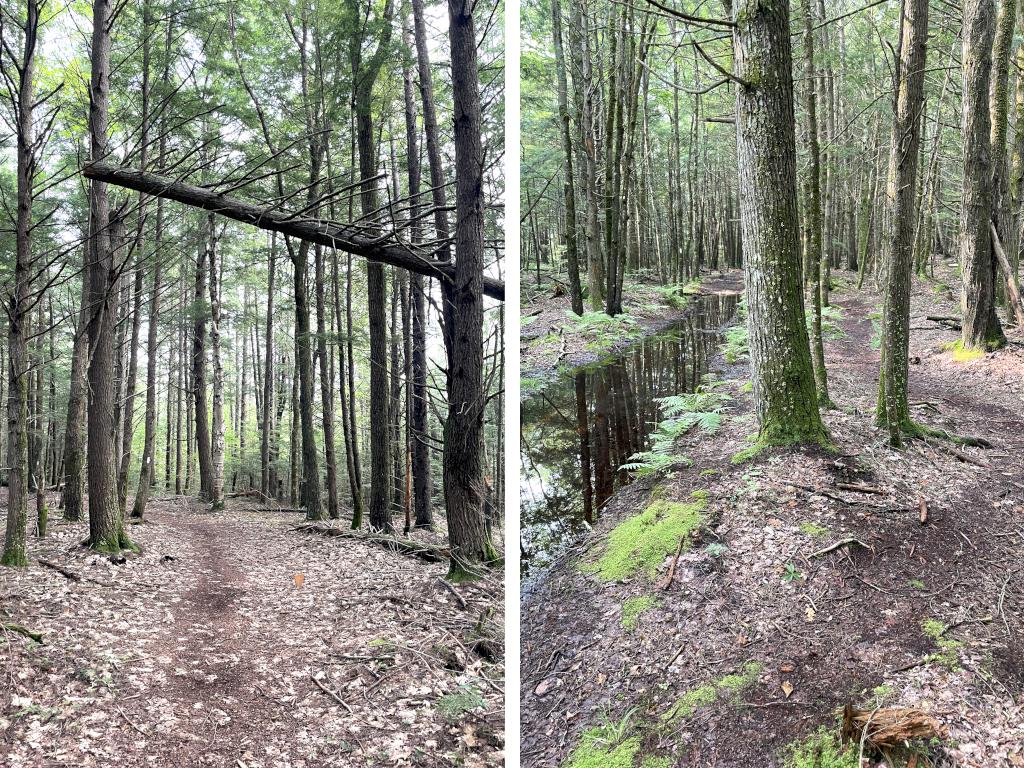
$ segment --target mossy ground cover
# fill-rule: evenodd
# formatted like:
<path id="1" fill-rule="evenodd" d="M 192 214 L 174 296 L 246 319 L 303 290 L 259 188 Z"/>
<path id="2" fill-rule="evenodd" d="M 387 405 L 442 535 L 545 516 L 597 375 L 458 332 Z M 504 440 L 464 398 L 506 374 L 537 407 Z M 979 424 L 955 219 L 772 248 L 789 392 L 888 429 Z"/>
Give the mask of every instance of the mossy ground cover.
<path id="1" fill-rule="evenodd" d="M 822 728 L 811 735 L 791 745 L 784 759 L 784 768 L 859 768 L 859 752 L 851 745 L 843 745 L 836 729 Z"/>
<path id="2" fill-rule="evenodd" d="M 666 556 L 674 552 L 682 538 L 684 550 L 688 549 L 690 536 L 702 524 L 707 503 L 706 497 L 696 494 L 692 502 L 677 502 L 659 498 L 654 500 L 644 511 L 622 522 L 610 532 L 601 555 L 596 561 L 583 565 L 584 570 L 591 572 L 606 581 L 615 581 L 629 578 L 640 572 L 654 579 L 660 565 Z"/>
<path id="3" fill-rule="evenodd" d="M 670 726 L 677 724 L 690 717 L 699 710 L 712 704 L 721 698 L 737 702 L 741 693 L 755 685 L 762 670 L 762 664 L 750 660 L 738 671 L 688 691 L 678 698 L 661 717 L 663 723 Z"/>
<path id="4" fill-rule="evenodd" d="M 628 631 L 635 629 L 638 624 L 640 615 L 660 605 L 660 601 L 656 598 L 650 595 L 644 595 L 627 599 L 623 604 L 620 622 L 622 628 Z"/>

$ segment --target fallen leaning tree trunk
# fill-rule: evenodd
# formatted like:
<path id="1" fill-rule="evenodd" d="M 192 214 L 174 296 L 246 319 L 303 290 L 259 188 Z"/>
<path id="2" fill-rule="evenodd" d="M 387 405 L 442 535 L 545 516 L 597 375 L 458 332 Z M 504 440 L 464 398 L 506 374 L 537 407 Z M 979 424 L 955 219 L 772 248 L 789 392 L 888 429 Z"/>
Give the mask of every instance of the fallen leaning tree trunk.
<path id="1" fill-rule="evenodd" d="M 384 241 L 361 232 L 358 228 L 304 218 L 271 208 L 265 208 L 200 187 L 156 174 L 117 166 L 102 161 L 84 165 L 82 173 L 85 177 L 207 210 L 258 228 L 279 233 L 435 278 L 454 280 L 456 269 L 455 263 L 437 261 L 416 255 L 407 244 Z M 498 300 L 504 300 L 504 281 L 484 277 L 483 294 Z"/>
<path id="2" fill-rule="evenodd" d="M 389 535 L 356 531 L 331 526 L 315 522 L 298 526 L 292 529 L 297 531 L 360 541 L 419 558 L 425 561 L 434 563 L 447 561 L 450 556 L 449 549 L 426 544 L 412 540 Z"/>

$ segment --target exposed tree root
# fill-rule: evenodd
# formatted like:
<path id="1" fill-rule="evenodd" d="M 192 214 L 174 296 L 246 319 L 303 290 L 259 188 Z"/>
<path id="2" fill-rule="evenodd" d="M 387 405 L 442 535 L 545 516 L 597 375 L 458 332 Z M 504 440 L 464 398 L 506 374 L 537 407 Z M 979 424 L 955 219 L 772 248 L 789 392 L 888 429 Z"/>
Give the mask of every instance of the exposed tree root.
<path id="1" fill-rule="evenodd" d="M 892 708 L 869 710 L 859 709 L 848 703 L 842 711 L 843 720 L 842 733 L 844 740 L 856 744 L 861 743 L 875 749 L 885 749 L 905 746 L 908 741 L 918 739 L 945 738 L 948 734 L 947 729 L 935 718 L 918 709 L 906 708 Z"/>
<path id="2" fill-rule="evenodd" d="M 449 557 L 449 549 L 426 544 L 409 539 L 405 539 L 389 535 L 348 530 L 317 522 L 297 526 L 292 530 L 309 533 L 315 533 L 327 536 L 356 540 L 380 546 L 393 551 L 419 558 L 428 562 L 445 562 Z"/>
<path id="3" fill-rule="evenodd" d="M 40 644 L 44 644 L 43 635 L 33 631 L 19 624 L 13 623 L 0 624 L 0 626 L 3 630 L 20 634 Z"/>

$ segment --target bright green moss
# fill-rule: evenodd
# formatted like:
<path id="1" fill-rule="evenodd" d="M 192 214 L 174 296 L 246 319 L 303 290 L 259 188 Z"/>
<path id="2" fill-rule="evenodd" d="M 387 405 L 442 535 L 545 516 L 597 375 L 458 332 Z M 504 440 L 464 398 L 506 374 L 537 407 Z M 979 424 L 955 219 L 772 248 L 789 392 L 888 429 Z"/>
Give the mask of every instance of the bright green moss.
<path id="1" fill-rule="evenodd" d="M 640 747 L 640 738 L 635 736 L 627 738 L 618 743 L 610 742 L 603 728 L 593 728 L 583 734 L 580 744 L 573 750 L 564 768 L 633 768 L 635 757 Z"/>
<path id="2" fill-rule="evenodd" d="M 851 745 L 843 746 L 838 734 L 823 727 L 807 738 L 791 745 L 785 758 L 784 768 L 859 768 L 859 760 L 858 751 Z"/>
<path id="3" fill-rule="evenodd" d="M 755 684 L 762 670 L 762 664 L 751 661 L 744 664 L 740 671 L 730 674 L 687 692 L 677 699 L 661 717 L 662 721 L 668 725 L 673 725 L 692 716 L 696 711 L 713 703 L 721 696 L 736 701 L 742 692 Z"/>
<path id="4" fill-rule="evenodd" d="M 641 763 L 640 768 L 672 768 L 672 759 L 665 757 L 645 756 Z"/>
<path id="5" fill-rule="evenodd" d="M 962 340 L 958 340 L 942 345 L 943 350 L 952 352 L 952 358 L 954 362 L 962 363 L 975 361 L 984 358 L 986 349 L 980 348 L 968 347 L 963 344 Z"/>
<path id="6" fill-rule="evenodd" d="M 660 605 L 660 601 L 649 595 L 644 596 L 629 598 L 623 604 L 621 616 L 621 625 L 625 630 L 630 631 L 634 629 L 637 625 L 639 617 L 643 613 Z"/>
<path id="7" fill-rule="evenodd" d="M 641 571 L 651 578 L 656 575 L 658 567 L 667 555 L 675 551 L 680 539 L 684 540 L 683 548 L 687 548 L 687 540 L 692 532 L 699 527 L 703 520 L 702 512 L 707 506 L 706 498 L 698 498 L 692 503 L 682 503 L 659 499 L 652 502 L 643 512 L 624 521 L 610 532 L 602 555 L 596 562 L 584 567 L 603 580 L 610 581 L 625 579 Z"/>
<path id="8" fill-rule="evenodd" d="M 799 528 L 802 533 L 808 537 L 817 539 L 827 536 L 829 532 L 828 529 L 813 522 L 804 522 L 800 524 Z"/>
<path id="9" fill-rule="evenodd" d="M 928 656 L 926 662 L 940 665 L 952 671 L 958 670 L 960 666 L 959 652 L 963 647 L 963 642 L 946 638 L 942 635 L 948 630 L 947 625 L 940 621 L 933 619 L 925 619 L 922 623 L 922 631 L 936 643 L 938 651 Z"/>

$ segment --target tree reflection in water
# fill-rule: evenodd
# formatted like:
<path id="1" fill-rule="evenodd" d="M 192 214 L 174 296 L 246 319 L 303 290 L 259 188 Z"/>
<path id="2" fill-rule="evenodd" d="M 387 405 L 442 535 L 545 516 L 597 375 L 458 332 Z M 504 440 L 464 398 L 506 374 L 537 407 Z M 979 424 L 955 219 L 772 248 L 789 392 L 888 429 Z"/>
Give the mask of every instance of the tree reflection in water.
<path id="1" fill-rule="evenodd" d="M 523 401 L 521 408 L 521 529 L 522 574 L 546 564 L 589 528 L 613 493 L 632 478 L 619 468 L 634 454 L 648 448 L 648 437 L 660 418 L 658 398 L 694 391 L 707 371 L 710 358 L 721 341 L 721 328 L 734 316 L 739 296 L 724 294 L 695 298 L 695 310 L 674 327 L 633 347 L 620 357 L 589 366 L 556 380 L 543 391 Z"/>

